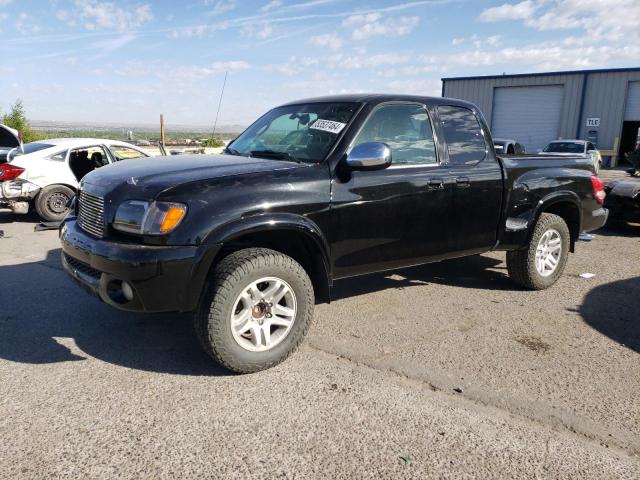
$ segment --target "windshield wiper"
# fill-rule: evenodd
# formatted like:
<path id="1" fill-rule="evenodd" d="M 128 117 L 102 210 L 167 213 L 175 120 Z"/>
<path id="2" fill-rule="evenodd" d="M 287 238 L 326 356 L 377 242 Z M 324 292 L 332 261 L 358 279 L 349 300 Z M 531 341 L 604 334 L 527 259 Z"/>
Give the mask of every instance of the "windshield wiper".
<path id="1" fill-rule="evenodd" d="M 252 157 L 262 157 L 267 158 L 282 159 L 296 162 L 297 163 L 301 163 L 302 161 L 296 157 L 287 152 L 280 152 L 272 150 L 255 150 L 250 152 Z"/>

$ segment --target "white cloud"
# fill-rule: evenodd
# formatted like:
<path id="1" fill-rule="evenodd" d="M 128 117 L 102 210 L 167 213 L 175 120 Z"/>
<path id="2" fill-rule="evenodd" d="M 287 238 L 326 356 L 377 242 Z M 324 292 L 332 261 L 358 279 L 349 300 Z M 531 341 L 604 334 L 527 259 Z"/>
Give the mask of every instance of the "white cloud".
<path id="1" fill-rule="evenodd" d="M 229 61 L 225 62 L 216 62 L 203 66 L 182 66 L 175 68 L 168 69 L 160 68 L 156 71 L 156 75 L 162 79 L 174 82 L 189 82 L 201 80 L 208 77 L 228 72 L 233 72 L 243 70 L 250 68 L 250 64 L 244 61 Z"/>
<path id="2" fill-rule="evenodd" d="M 640 31 L 638 27 L 640 20 L 640 1 L 636 0 L 528 0 L 514 4 L 506 3 L 500 6 L 487 9 L 482 12 L 479 19 L 485 22 L 495 22 L 505 20 L 522 20 L 525 26 L 539 30 L 581 29 L 592 38 L 602 39 L 608 41 L 625 39 L 629 43 L 630 37 L 636 40 L 640 39 Z"/>
<path id="3" fill-rule="evenodd" d="M 271 24 L 267 22 L 264 22 L 259 24 L 247 24 L 241 29 L 241 33 L 246 36 L 250 38 L 254 38 L 263 39 L 269 38 L 273 32 L 273 28 Z"/>
<path id="4" fill-rule="evenodd" d="M 422 59 L 425 63 L 433 65 L 445 65 L 449 68 L 494 67 L 499 65 L 509 68 L 517 68 L 518 72 L 527 71 L 563 70 L 593 68 L 619 63 L 626 63 L 637 60 L 640 56 L 640 44 L 620 45 L 591 45 L 575 46 L 562 42 L 544 42 L 531 44 L 518 47 L 509 47 L 490 51 L 474 50 L 442 56 L 436 56 L 426 57 Z"/>
<path id="5" fill-rule="evenodd" d="M 378 12 L 373 13 L 352 15 L 346 18 L 341 24 L 345 27 L 351 27 L 364 24 L 376 22 L 382 18 L 382 14 Z"/>
<path id="6" fill-rule="evenodd" d="M 480 15 L 479 19 L 484 22 L 494 22 L 506 20 L 522 20 L 530 18 L 536 10 L 537 6 L 532 0 L 527 0 L 514 4 L 506 3 L 502 5 L 485 9 Z"/>
<path id="7" fill-rule="evenodd" d="M 405 64 L 409 61 L 409 57 L 405 55 L 400 55 L 393 53 L 376 54 L 372 55 L 365 52 L 360 54 L 347 56 L 338 54 L 338 55 L 329 58 L 327 63 L 332 67 L 341 66 L 342 68 L 353 69 L 358 69 L 375 68 L 383 66 L 392 66 Z"/>
<path id="8" fill-rule="evenodd" d="M 13 0 L 0 0 L 0 7 L 6 6 L 12 3 Z"/>
<path id="9" fill-rule="evenodd" d="M 184 38 L 201 37 L 205 34 L 210 32 L 211 30 L 210 26 L 202 24 L 192 26 L 184 27 L 171 31 L 169 35 L 172 38 Z"/>
<path id="10" fill-rule="evenodd" d="M 88 30 L 106 29 L 111 29 L 119 31 L 125 31 L 137 28 L 151 20 L 153 17 L 150 4 L 139 4 L 127 9 L 119 7 L 111 2 L 103 2 L 96 0 L 75 0 L 75 11 L 69 16 L 77 18 L 80 23 Z"/>
<path id="11" fill-rule="evenodd" d="M 237 4 L 236 5 L 236 0 L 204 0 L 205 5 L 214 5 L 212 12 L 214 14 L 222 14 L 232 10 L 236 8 Z"/>
<path id="12" fill-rule="evenodd" d="M 130 33 L 126 33 L 116 37 L 98 41 L 91 44 L 89 47 L 99 52 L 92 58 L 96 59 L 104 57 L 124 47 L 136 39 L 136 35 Z"/>
<path id="13" fill-rule="evenodd" d="M 318 65 L 321 61 L 317 58 L 305 57 L 300 57 L 292 56 L 287 63 L 266 65 L 264 68 L 268 71 L 285 75 L 294 75 L 299 73 L 310 67 Z"/>
<path id="14" fill-rule="evenodd" d="M 491 46 L 495 46 L 499 45 L 501 38 L 501 36 L 499 35 L 494 35 L 487 38 L 487 44 Z"/>
<path id="15" fill-rule="evenodd" d="M 330 33 L 321 35 L 310 37 L 310 43 L 316 46 L 329 49 L 334 51 L 339 50 L 342 46 L 342 39 L 335 33 Z"/>
<path id="16" fill-rule="evenodd" d="M 343 26 L 348 27 L 355 27 L 351 35 L 354 40 L 365 40 L 371 37 L 378 36 L 394 37 L 408 35 L 418 24 L 420 19 L 418 16 L 385 18 L 379 13 L 371 13 L 367 14 L 350 16 L 343 21 Z"/>
<path id="17" fill-rule="evenodd" d="M 394 93 L 401 94 L 408 94 L 432 96 L 440 96 L 441 92 L 441 83 L 439 80 L 429 79 L 409 79 L 407 80 L 395 80 L 388 83 L 386 87 Z"/>
<path id="18" fill-rule="evenodd" d="M 23 35 L 38 33 L 41 29 L 39 25 L 35 24 L 33 20 L 30 15 L 25 12 L 21 12 L 18 17 L 14 24 L 16 31 Z"/>
<path id="19" fill-rule="evenodd" d="M 282 0 L 273 0 L 259 9 L 263 12 L 267 12 L 280 7 L 284 4 Z"/>
<path id="20" fill-rule="evenodd" d="M 460 37 L 457 37 L 452 39 L 452 44 L 453 46 L 457 46 L 463 43 L 464 43 L 465 39 Z"/>

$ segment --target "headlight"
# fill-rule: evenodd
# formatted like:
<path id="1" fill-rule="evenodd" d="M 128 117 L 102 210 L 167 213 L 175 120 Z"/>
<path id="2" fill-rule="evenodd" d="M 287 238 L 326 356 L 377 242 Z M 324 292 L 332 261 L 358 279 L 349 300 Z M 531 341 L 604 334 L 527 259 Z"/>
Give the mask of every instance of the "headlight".
<path id="1" fill-rule="evenodd" d="M 180 223 L 186 214 L 187 210 L 187 206 L 181 203 L 163 202 L 151 202 L 135 200 L 131 200 L 122 203 L 118 208 L 112 226 L 116 229 L 128 233 L 150 235 L 159 235 L 168 233 L 174 230 Z"/>

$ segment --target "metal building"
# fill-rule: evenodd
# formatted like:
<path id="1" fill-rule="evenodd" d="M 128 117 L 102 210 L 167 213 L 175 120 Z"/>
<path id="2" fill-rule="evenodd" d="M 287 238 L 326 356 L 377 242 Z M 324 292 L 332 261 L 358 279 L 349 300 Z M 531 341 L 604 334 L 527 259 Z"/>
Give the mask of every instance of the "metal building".
<path id="1" fill-rule="evenodd" d="M 525 145 L 527 152 L 535 153 L 550 141 L 558 139 L 587 139 L 593 141 L 606 157 L 610 157 L 612 165 L 627 152 L 633 149 L 639 139 L 640 121 L 640 68 L 628 68 L 554 72 L 543 73 L 468 77 L 442 78 L 442 96 L 472 101 L 480 108 L 490 125 L 494 137 L 514 139 Z"/>

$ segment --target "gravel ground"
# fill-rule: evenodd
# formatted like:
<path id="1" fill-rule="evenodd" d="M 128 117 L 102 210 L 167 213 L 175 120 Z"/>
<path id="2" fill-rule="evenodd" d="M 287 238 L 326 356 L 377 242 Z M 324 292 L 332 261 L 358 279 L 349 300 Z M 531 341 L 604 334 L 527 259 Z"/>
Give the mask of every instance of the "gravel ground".
<path id="1" fill-rule="evenodd" d="M 188 315 L 139 315 L 112 310 L 81 291 L 62 273 L 56 231 L 33 233 L 34 217 L 18 218 L 0 212 L 0 286 L 0 478 L 202 478 L 640 478 L 640 228 L 598 232 L 592 242 L 581 242 L 558 285 L 548 291 L 527 293 L 507 280 L 503 254 L 491 254 L 339 282 L 331 305 L 317 306 L 315 324 L 302 350 L 277 368 L 251 375 L 235 377 L 214 365 L 196 344 Z M 589 280 L 578 276 L 585 272 L 597 274 Z"/>

